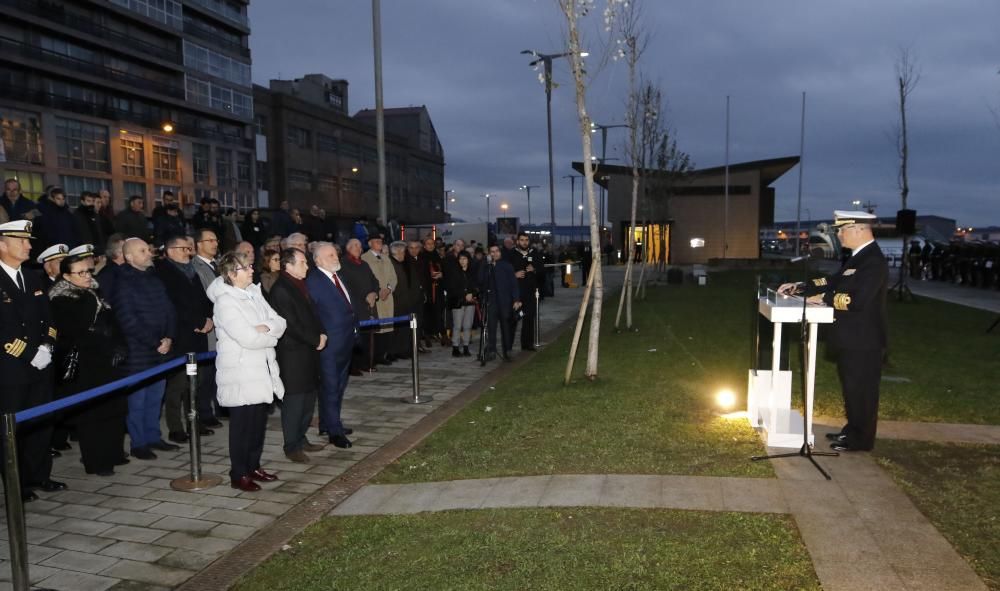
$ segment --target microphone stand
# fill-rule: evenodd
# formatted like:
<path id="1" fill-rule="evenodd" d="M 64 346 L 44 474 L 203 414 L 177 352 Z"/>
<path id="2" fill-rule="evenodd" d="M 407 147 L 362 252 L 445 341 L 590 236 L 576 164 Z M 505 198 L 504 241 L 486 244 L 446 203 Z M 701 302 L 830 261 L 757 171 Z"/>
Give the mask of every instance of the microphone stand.
<path id="1" fill-rule="evenodd" d="M 807 312 L 808 298 L 802 295 L 802 311 L 800 323 L 800 343 L 801 347 L 800 362 L 800 383 L 803 400 L 802 424 L 803 438 L 803 444 L 797 452 L 758 456 L 751 457 L 751 461 L 769 460 L 790 457 L 806 457 L 818 471 L 823 475 L 826 480 L 832 480 L 831 476 L 815 461 L 814 456 L 824 456 L 835 457 L 840 455 L 836 452 L 814 452 L 809 442 L 809 436 L 807 410 L 807 394 L 808 380 L 807 376 L 808 340 L 808 333 Z M 802 260 L 803 264 L 803 286 L 808 280 L 808 256 L 803 256 Z"/>

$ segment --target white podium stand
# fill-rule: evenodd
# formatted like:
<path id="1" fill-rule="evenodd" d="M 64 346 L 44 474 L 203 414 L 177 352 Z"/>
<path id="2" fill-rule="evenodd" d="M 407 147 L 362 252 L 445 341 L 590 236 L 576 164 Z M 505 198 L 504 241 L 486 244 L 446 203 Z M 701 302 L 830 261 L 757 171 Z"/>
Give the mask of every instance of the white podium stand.
<path id="1" fill-rule="evenodd" d="M 779 371 L 782 333 L 782 323 L 797 324 L 802 320 L 802 298 L 794 296 L 783 296 L 769 289 L 767 294 L 759 298 L 758 311 L 773 324 L 773 338 L 771 370 L 750 368 L 748 382 L 747 411 L 748 419 L 753 427 L 762 427 L 766 433 L 766 439 L 768 447 L 791 448 L 801 448 L 803 441 L 803 421 L 800 412 L 791 408 L 791 389 L 792 371 Z M 833 323 L 833 309 L 829 306 L 808 304 L 806 308 L 806 320 L 809 325 L 808 332 L 806 383 L 806 426 L 810 447 L 814 444 L 812 429 L 812 419 L 818 324 Z"/>

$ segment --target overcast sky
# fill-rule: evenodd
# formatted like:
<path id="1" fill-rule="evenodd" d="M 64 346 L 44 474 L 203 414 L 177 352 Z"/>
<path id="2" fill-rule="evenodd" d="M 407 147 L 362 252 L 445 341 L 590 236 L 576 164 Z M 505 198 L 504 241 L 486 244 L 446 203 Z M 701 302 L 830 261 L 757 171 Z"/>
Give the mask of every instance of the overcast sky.
<path id="1" fill-rule="evenodd" d="M 893 69 L 900 47 L 910 47 L 922 75 L 910 99 L 910 206 L 920 213 L 954 217 L 962 225 L 1000 224 L 1000 129 L 989 107 L 1000 110 L 1000 4 L 994 0 L 848 0 L 821 3 L 793 0 L 645 0 L 645 22 L 652 39 L 640 66 L 646 76 L 661 83 L 681 148 L 691 154 L 698 168 L 724 164 L 726 95 L 731 96 L 730 163 L 799 154 L 801 92 L 806 92 L 803 210 L 818 219 L 856 199 L 876 203 L 880 215 L 893 215 L 901 202 L 896 184 L 897 158 L 889 135 L 898 117 Z M 520 50 L 564 51 L 563 26 L 554 0 L 383 0 L 382 5 L 384 92 L 386 107 L 426 104 L 443 145 L 446 160 L 445 188 L 455 190 L 454 215 L 472 221 L 486 218 L 485 192 L 500 195 L 491 201 L 495 217 L 501 201 L 510 204 L 509 214 L 528 218 L 523 183 L 542 187 L 532 191 L 532 221 L 548 222 L 548 203 L 544 89 Z M 370 1 L 361 0 L 254 0 L 250 5 L 254 81 L 265 86 L 270 78 L 295 78 L 311 72 L 350 80 L 350 113 L 374 106 Z M 556 60 L 553 120 L 557 223 L 566 223 L 570 214 L 569 162 L 581 159 L 582 152 L 568 63 Z M 611 62 L 592 81 L 587 105 L 593 119 L 602 124 L 623 123 L 627 75 L 625 63 Z M 777 182 L 776 219 L 795 219 L 798 168 Z M 625 134 L 621 128 L 609 131 L 608 158 L 620 157 Z M 591 35 L 589 47 L 598 48 L 597 35 Z"/>

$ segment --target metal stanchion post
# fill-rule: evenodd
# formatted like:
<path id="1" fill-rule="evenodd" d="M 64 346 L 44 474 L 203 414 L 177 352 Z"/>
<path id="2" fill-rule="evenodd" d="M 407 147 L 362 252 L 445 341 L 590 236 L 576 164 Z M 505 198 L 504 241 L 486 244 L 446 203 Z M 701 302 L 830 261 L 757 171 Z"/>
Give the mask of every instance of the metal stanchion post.
<path id="1" fill-rule="evenodd" d="M 187 491 L 195 491 L 202 490 L 216 486 L 222 482 L 222 478 L 217 475 L 202 475 L 201 471 L 200 438 L 197 410 L 197 395 L 198 367 L 195 353 L 188 353 L 185 368 L 189 385 L 189 407 L 187 416 L 188 421 L 190 467 L 190 474 L 188 478 L 183 477 L 175 479 L 171 482 L 171 487 L 176 490 Z"/>
<path id="2" fill-rule="evenodd" d="M 419 356 L 417 355 L 418 341 L 418 328 L 416 315 L 411 313 L 409 323 L 411 330 L 412 352 L 411 358 L 412 378 L 412 388 L 413 392 L 412 397 L 402 399 L 402 402 L 412 404 L 421 404 L 429 402 L 433 400 L 433 396 L 421 396 L 419 388 Z"/>
<path id="3" fill-rule="evenodd" d="M 534 342 L 533 346 L 537 348 L 541 346 L 540 339 L 540 293 L 538 287 L 535 290 L 535 311 L 534 334 Z"/>
<path id="4" fill-rule="evenodd" d="M 24 508 L 21 492 L 17 452 L 15 414 L 7 413 L 2 415 L 2 423 L 4 434 L 5 463 L 4 468 L 4 486 L 12 583 L 14 591 L 27 591 L 30 587 Z"/>

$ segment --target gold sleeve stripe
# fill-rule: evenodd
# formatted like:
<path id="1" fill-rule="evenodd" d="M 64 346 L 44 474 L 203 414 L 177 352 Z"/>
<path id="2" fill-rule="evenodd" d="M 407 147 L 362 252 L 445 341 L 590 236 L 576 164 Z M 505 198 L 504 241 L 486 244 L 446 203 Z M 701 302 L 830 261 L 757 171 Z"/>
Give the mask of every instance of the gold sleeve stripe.
<path id="1" fill-rule="evenodd" d="M 822 287 L 827 285 L 827 279 L 825 278 L 819 278 L 813 280 L 814 285 L 818 287 Z"/>
<path id="2" fill-rule="evenodd" d="M 52 327 L 49 327 L 48 332 L 48 336 L 54 339 L 57 338 L 57 332 L 56 328 Z"/>
<path id="3" fill-rule="evenodd" d="M 849 294 L 843 293 L 838 293 L 834 295 L 833 302 L 833 306 L 836 310 L 847 311 L 851 302 L 851 298 Z"/>
<path id="4" fill-rule="evenodd" d="M 26 342 L 20 339 L 14 339 L 14 340 L 4 345 L 4 351 L 14 357 L 20 357 L 25 351 L 27 344 Z"/>

